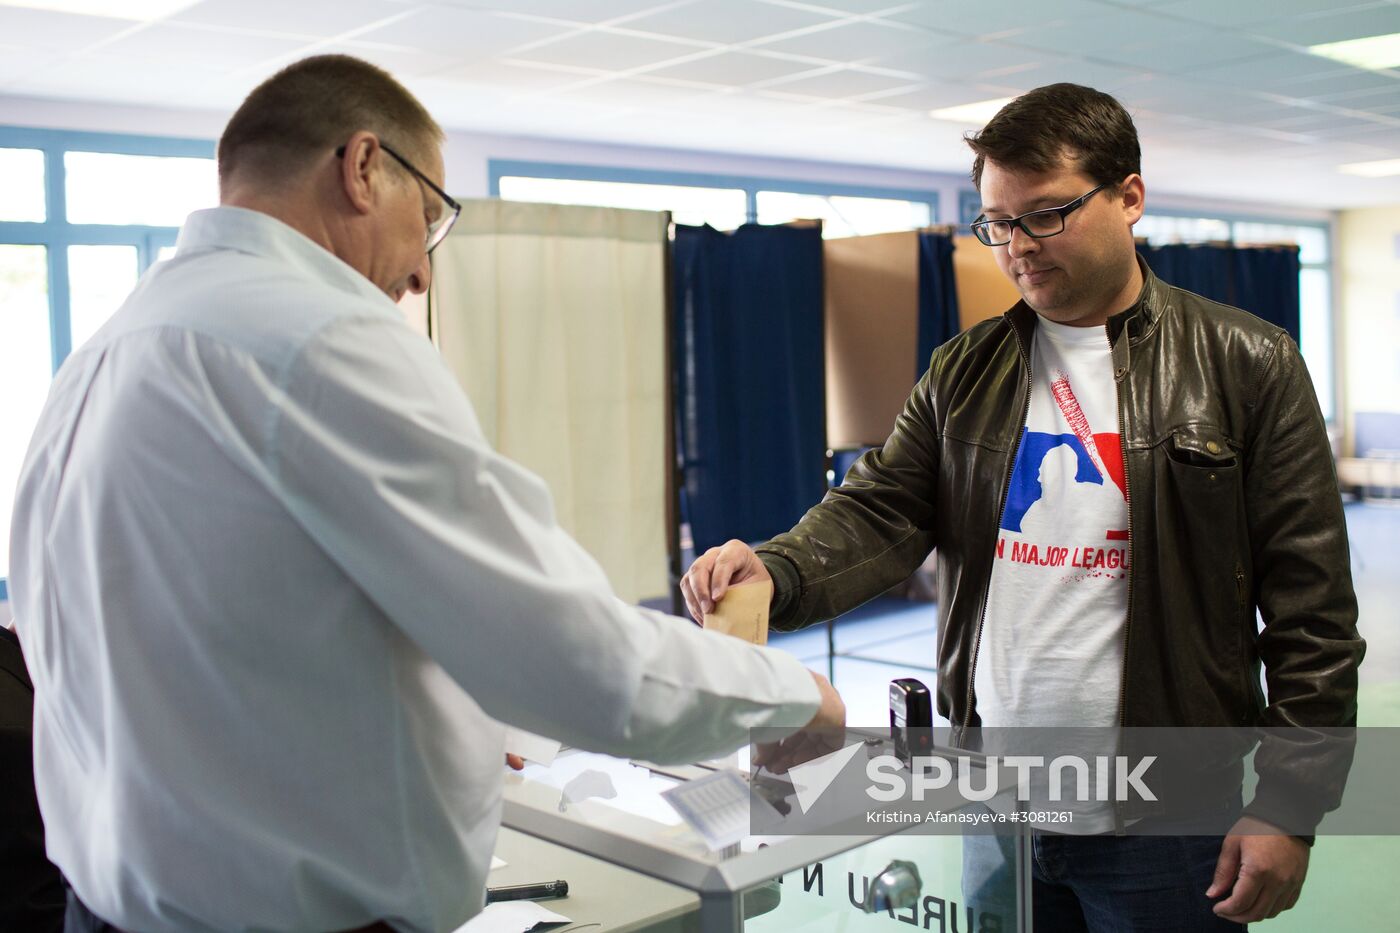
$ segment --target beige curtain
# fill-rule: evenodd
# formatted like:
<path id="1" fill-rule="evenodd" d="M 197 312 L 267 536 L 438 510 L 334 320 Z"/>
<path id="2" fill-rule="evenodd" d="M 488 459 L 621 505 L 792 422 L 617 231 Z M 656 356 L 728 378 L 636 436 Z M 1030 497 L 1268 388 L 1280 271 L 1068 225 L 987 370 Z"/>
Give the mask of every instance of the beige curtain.
<path id="1" fill-rule="evenodd" d="M 497 450 L 539 474 L 550 486 L 560 523 L 601 563 L 621 598 L 634 601 L 667 593 L 667 532 L 665 344 L 665 267 L 668 215 L 661 213 L 489 200 L 467 201 L 452 234 L 435 250 L 431 308 L 433 338 L 475 406 L 487 438 Z"/>

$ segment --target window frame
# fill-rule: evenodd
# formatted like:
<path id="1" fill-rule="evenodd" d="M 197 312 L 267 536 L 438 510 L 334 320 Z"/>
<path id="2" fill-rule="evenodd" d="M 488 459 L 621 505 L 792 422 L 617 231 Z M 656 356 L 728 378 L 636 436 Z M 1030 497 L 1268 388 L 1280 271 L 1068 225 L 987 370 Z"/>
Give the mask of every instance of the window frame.
<path id="1" fill-rule="evenodd" d="M 138 277 L 155 261 L 161 248 L 175 244 L 179 227 L 136 225 L 73 224 L 67 220 L 65 153 L 80 152 L 163 157 L 215 158 L 216 142 L 203 139 L 60 130 L 0 125 L 0 148 L 40 150 L 44 155 L 45 219 L 41 222 L 0 221 L 0 244 L 45 246 L 48 287 L 51 372 L 55 374 L 71 352 L 71 298 L 69 286 L 68 246 L 105 245 L 132 246 L 137 249 Z M 8 580 L 0 576 L 0 601 L 8 601 Z"/>
<path id="2" fill-rule="evenodd" d="M 908 189 L 811 181 L 802 181 L 759 176 L 719 174 L 601 166 L 580 164 L 490 159 L 488 163 L 488 194 L 494 198 L 500 198 L 500 179 L 505 176 L 709 188 L 740 189 L 745 192 L 747 223 L 757 223 L 757 194 L 762 191 L 824 196 L 837 196 L 902 200 L 926 204 L 929 208 L 930 224 L 940 223 L 940 193 L 936 190 Z"/>

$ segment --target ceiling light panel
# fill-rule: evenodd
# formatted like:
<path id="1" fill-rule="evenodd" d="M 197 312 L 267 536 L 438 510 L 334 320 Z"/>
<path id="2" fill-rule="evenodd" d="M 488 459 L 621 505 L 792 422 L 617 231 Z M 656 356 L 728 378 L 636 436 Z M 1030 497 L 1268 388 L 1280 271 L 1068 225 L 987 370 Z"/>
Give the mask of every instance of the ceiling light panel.
<path id="1" fill-rule="evenodd" d="M 0 0 L 0 7 L 10 7 L 138 21 L 149 21 L 163 18 L 193 5 L 198 0 L 121 0 L 120 4 L 108 0 Z"/>
<path id="2" fill-rule="evenodd" d="M 1251 31 L 1305 47 L 1400 33 L 1400 6 L 1389 4 L 1371 4 L 1364 7 L 1344 10 L 1326 15 L 1276 22 L 1265 26 L 1251 27 Z"/>
<path id="3" fill-rule="evenodd" d="M 1308 51 L 1312 54 L 1359 68 L 1374 70 L 1390 69 L 1400 67 L 1400 33 L 1394 33 L 1310 46 Z"/>
<path id="4" fill-rule="evenodd" d="M 1345 164 L 1338 166 L 1338 170 L 1345 174 L 1373 178 L 1386 177 L 1400 175 L 1400 159 L 1380 160 Z"/>
<path id="5" fill-rule="evenodd" d="M 985 125 L 1007 104 L 1015 98 L 998 98 L 932 110 L 929 115 L 940 120 L 978 125 Z"/>

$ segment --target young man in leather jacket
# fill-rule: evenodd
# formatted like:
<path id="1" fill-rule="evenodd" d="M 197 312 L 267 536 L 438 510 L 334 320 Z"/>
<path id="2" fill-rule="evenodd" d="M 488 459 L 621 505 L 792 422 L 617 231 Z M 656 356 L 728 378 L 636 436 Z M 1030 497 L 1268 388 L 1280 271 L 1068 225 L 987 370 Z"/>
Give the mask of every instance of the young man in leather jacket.
<path id="1" fill-rule="evenodd" d="M 871 451 L 790 531 L 754 549 L 734 540 L 699 557 L 681 584 L 691 612 L 699 619 L 735 583 L 772 578 L 772 627 L 793 630 L 837 616 L 902 581 L 937 549 L 939 623 L 937 709 L 952 723 L 954 742 L 978 726 L 1283 726 L 1256 755 L 1258 790 L 1225 836 L 1173 838 L 1121 835 L 1150 812 L 1122 804 L 1097 836 L 1034 837 L 1037 929 L 1177 928 L 1224 929 L 1274 916 L 1297 902 L 1315 823 L 1340 801 L 1346 768 L 1320 767 L 1305 751 L 1315 729 L 1355 725 L 1357 671 L 1365 646 L 1357 632 L 1346 528 L 1323 417 L 1297 346 L 1281 328 L 1159 281 L 1136 254 L 1131 228 L 1145 208 L 1139 145 L 1131 118 L 1114 97 L 1063 83 L 1025 93 L 969 138 L 984 213 L 972 227 L 1023 296 L 1017 306 L 938 347 L 883 447 Z"/>

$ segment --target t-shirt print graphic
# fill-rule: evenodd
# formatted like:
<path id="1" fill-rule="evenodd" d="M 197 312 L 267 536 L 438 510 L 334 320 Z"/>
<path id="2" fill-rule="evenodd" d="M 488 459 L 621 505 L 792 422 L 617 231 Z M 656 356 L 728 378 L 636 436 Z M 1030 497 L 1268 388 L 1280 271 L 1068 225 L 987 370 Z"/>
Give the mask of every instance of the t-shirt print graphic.
<path id="1" fill-rule="evenodd" d="M 1068 374 L 1056 370 L 1050 392 L 1069 432 L 1051 433 L 1023 427 L 1001 524 L 1002 531 L 1015 533 L 1020 540 L 1000 540 L 997 558 L 1022 563 L 1073 569 L 1075 576 L 1118 576 L 1126 571 L 1126 548 L 1113 543 L 1128 541 L 1128 529 L 1119 526 L 1125 513 L 1126 486 L 1119 434 L 1115 432 L 1094 432 L 1074 392 Z"/>

